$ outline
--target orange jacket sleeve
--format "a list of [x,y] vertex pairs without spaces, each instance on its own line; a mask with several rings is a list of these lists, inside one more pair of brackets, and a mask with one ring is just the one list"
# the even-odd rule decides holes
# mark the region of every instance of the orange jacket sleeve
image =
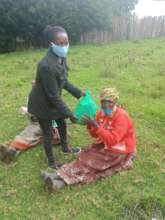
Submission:
[[118,117],[114,123],[114,126],[113,126],[111,131],[106,130],[105,128],[101,126],[97,129],[96,133],[102,140],[107,146],[109,148],[110,148],[115,145],[119,143],[121,143],[120,142],[126,134],[128,127],[128,120],[126,116],[124,115],[122,115]]

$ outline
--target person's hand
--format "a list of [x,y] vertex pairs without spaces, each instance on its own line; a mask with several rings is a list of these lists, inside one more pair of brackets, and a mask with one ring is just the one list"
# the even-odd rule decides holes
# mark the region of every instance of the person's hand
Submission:
[[81,95],[81,97],[86,95],[86,94],[85,90],[82,90]]
[[23,115],[27,115],[28,113],[28,111],[27,106],[22,106],[20,109],[20,113]]
[[98,123],[93,119],[91,119],[87,116],[84,116],[83,119],[83,123],[86,125],[97,128],[99,127]]
[[32,89],[34,87],[36,82],[35,81],[34,79],[32,82]]
[[73,123],[77,123],[78,120],[77,117],[76,117],[73,115],[69,117],[70,121]]

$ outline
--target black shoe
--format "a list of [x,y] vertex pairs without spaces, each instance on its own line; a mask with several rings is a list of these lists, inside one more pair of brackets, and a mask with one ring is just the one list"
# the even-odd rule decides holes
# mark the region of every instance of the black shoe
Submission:
[[18,156],[21,152],[22,151],[19,151],[13,148],[9,148],[7,152],[6,153],[6,160],[10,162],[10,161],[14,161]]
[[14,161],[21,152],[22,151],[19,151],[13,148],[6,144],[0,144],[0,160],[1,160],[5,162],[9,162]]
[[54,169],[58,169],[64,164],[58,163],[60,162],[52,161],[54,162],[49,162],[48,165],[50,168]]
[[81,152],[81,148],[77,147],[73,147],[75,148],[66,148],[61,150],[65,153],[73,153],[77,154]]
[[0,160],[5,160],[6,154],[9,148],[9,146],[5,144],[0,144]]

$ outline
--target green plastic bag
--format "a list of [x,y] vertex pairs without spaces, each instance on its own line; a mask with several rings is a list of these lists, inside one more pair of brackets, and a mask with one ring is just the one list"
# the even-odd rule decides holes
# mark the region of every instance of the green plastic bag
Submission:
[[54,120],[52,120],[52,126],[53,128],[57,128],[58,127],[56,121]]
[[82,123],[82,120],[83,116],[87,116],[91,118],[94,118],[96,114],[97,108],[97,106],[91,95],[91,94],[90,90],[87,90],[85,96],[81,97],[74,111],[75,116],[78,118],[79,123]]

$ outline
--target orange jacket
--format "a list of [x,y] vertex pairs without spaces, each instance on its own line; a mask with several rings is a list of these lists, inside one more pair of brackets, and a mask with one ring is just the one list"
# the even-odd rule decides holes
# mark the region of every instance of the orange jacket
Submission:
[[116,108],[116,109],[111,115],[107,116],[101,111],[99,111],[96,115],[95,119],[99,125],[99,127],[97,128],[87,126],[87,128],[91,136],[95,137],[97,143],[104,143],[106,148],[115,153],[126,154],[132,153],[135,152],[135,133],[132,122],[127,112],[123,109],[119,107]]

